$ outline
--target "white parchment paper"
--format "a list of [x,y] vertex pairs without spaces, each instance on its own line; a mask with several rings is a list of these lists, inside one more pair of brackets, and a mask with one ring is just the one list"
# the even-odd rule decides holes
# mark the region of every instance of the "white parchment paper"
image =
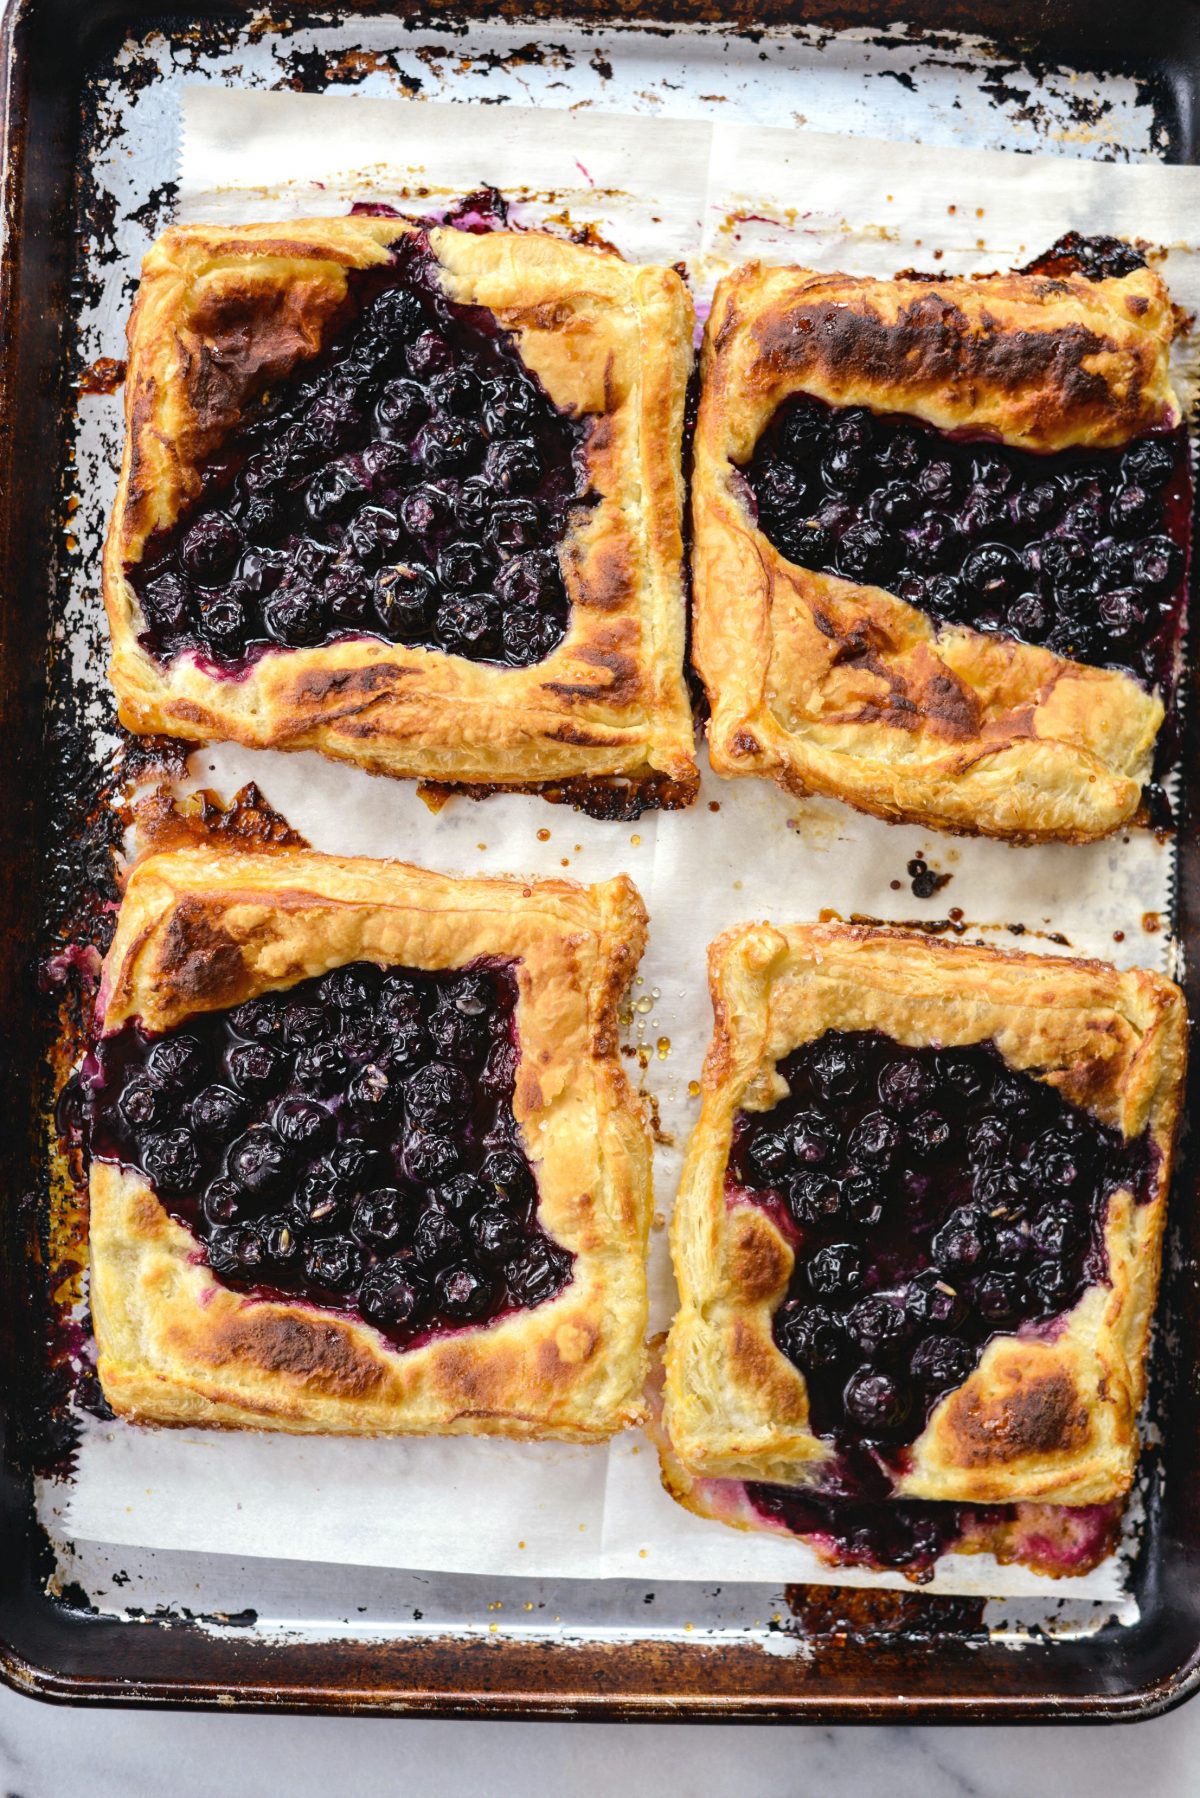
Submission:
[[[962,273],[1026,260],[1068,228],[1143,237],[1165,248],[1166,275],[1180,305],[1200,308],[1200,258],[1188,232],[1200,198],[1200,171],[944,150],[714,122],[209,89],[186,89],[179,219],[240,221],[335,212],[364,197],[430,211],[487,180],[509,196],[517,222],[593,228],[632,258],[687,262],[701,313],[720,268],[751,256],[882,275],[907,265]],[[718,931],[746,918],[811,919],[823,912],[925,922],[955,912],[970,938],[1170,969],[1171,850],[1146,832],[1087,847],[1020,849],[885,826],[826,800],[795,801],[765,783],[706,781],[693,809],[604,824],[524,795],[452,803],[435,816],[408,784],[383,781],[308,754],[285,756],[224,745],[194,755],[190,782],[230,794],[251,778],[317,849],[402,857],[453,872],[633,876],[651,909],[651,941],[633,996],[629,1068],[651,1096],[661,1129],[654,1170],[658,1210],[651,1246],[652,1327],[665,1328],[675,1304],[664,1234],[711,1022],[704,977],[704,947]],[[684,1513],[660,1491],[655,1452],[636,1432],[603,1449],[477,1441],[357,1441],[86,1425],[65,1520],[75,1537],[138,1546],[507,1575],[904,1585],[901,1576],[827,1570],[803,1544],[738,1532]],[[1123,1587],[1119,1557],[1085,1578],[1052,1582],[983,1557],[944,1557],[934,1591],[1112,1599]],[[918,857],[951,880],[931,900],[915,897],[908,865]],[[1185,347],[1176,378],[1190,402],[1194,389],[1193,355]]]

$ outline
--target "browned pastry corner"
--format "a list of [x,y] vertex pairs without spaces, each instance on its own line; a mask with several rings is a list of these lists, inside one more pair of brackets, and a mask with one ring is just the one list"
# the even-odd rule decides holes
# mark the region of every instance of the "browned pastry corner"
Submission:
[[397,863],[337,858],[283,849],[266,854],[187,848],[147,857],[132,871],[103,973],[95,1023],[101,1045],[133,1020],[154,1035],[354,963],[433,972],[501,962],[515,971],[518,1057],[512,1105],[521,1144],[536,1177],[536,1223],[574,1265],[555,1297],[401,1347],[354,1310],[233,1286],[216,1277],[200,1242],[160,1200],[145,1174],[94,1154],[90,1170],[91,1290],[101,1384],[116,1412],[158,1424],[247,1426],[311,1433],[485,1434],[592,1441],[641,1420],[646,1310],[645,1252],[650,1209],[650,1153],[647,1129],[619,1060],[617,1005],[637,965],[645,935],[645,913],[635,889],[625,877],[587,888],[565,880],[454,879]]
[[202,495],[202,470],[268,391],[302,372],[346,319],[352,280],[387,268],[391,249],[415,233],[403,220],[350,216],[228,228],[197,226],[167,230],[147,255],[129,329],[125,454],[104,559],[104,596],[112,639],[111,675],[124,724],[132,730],[282,749],[312,749],[379,773],[482,788],[616,787],[648,803],[685,804],[696,791],[693,730],[684,681],[680,446],[685,388],[692,360],[690,303],[678,275],[540,234],[431,229],[426,235],[446,299],[492,315],[562,415],[587,425],[583,452],[588,502],[574,507],[558,554],[570,608],[566,636],[543,658],[519,667],[389,640],[365,627],[314,647],[274,647],[231,677],[192,651],[161,660],[151,650],[134,580],[141,560]]
[[[1028,1501],[1079,1506],[1102,1505],[1128,1491],[1138,1454],[1137,1421],[1158,1278],[1186,1052],[1183,997],[1173,983],[1146,971],[1119,972],[1100,963],[945,944],[883,927],[741,925],[718,939],[709,951],[714,1032],[705,1067],[701,1115],[690,1144],[672,1227],[672,1250],[682,1302],[668,1341],[665,1416],[674,1453],[690,1476],[820,1488],[835,1451],[812,1427],[806,1375],[779,1347],[774,1325],[803,1245],[782,1206],[730,1185],[727,1172],[739,1128],[787,1099],[780,1063],[830,1032],[869,1032],[913,1048],[990,1045],[1007,1066],[1056,1091],[1074,1113],[1105,1127],[1110,1142],[1145,1145],[1145,1177],[1114,1187],[1099,1215],[1107,1273],[1081,1275],[1080,1296],[1060,1318],[984,1330],[972,1372],[948,1385],[894,1465],[894,1496],[987,1504]],[[870,1248],[872,1225],[847,1229]],[[905,1202],[894,1180],[883,1206]],[[997,1229],[1008,1213],[993,1203]]]
[[886,281],[751,263],[720,282],[705,332],[693,482],[694,660],[711,700],[710,755],[720,775],[768,775],[793,792],[827,794],[884,819],[1023,842],[1091,840],[1130,820],[1151,773],[1154,744],[1164,715],[1160,694],[1122,669],[1079,662],[1037,641],[939,619],[881,584],[813,570],[788,559],[761,528],[745,470],[780,405],[799,394],[831,406],[906,417],[945,434],[1043,454],[1115,450],[1148,432],[1170,431],[1182,415],[1167,372],[1176,319],[1162,280],[1148,268],[1100,280],[1075,273]]

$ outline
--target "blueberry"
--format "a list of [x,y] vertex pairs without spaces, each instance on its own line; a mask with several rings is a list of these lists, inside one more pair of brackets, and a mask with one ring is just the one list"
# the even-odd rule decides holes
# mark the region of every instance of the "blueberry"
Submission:
[[290,1071],[288,1058],[268,1042],[254,1042],[234,1046],[228,1053],[229,1074],[238,1090],[254,1098],[270,1097],[280,1092],[287,1082]]
[[350,463],[334,461],[317,470],[310,479],[305,494],[305,503],[309,514],[314,520],[325,522],[346,517],[364,497],[365,485],[361,475]]
[[1005,614],[1005,625],[1010,632],[1028,642],[1037,643],[1043,640],[1050,626],[1050,613],[1043,599],[1035,593],[1024,593],[1010,603]]
[[1126,450],[1121,461],[1122,475],[1127,483],[1157,490],[1167,484],[1175,470],[1175,456],[1169,446],[1160,439],[1148,438],[1136,443]]
[[434,1060],[407,1078],[404,1090],[408,1113],[416,1123],[427,1126],[464,1119],[470,1108],[470,1090],[465,1076],[460,1069]]
[[981,1211],[971,1207],[961,1206],[952,1211],[944,1224],[932,1239],[931,1250],[937,1262],[952,1273],[962,1274],[972,1272],[983,1262],[988,1250],[990,1233],[988,1221]]
[[1020,532],[1034,537],[1050,527],[1060,503],[1059,491],[1052,482],[1037,482],[1019,489],[1009,497],[1008,512],[1013,525]]
[[414,1261],[421,1270],[430,1271],[458,1260],[463,1252],[463,1239],[461,1231],[450,1216],[440,1211],[426,1210],[420,1218],[413,1233],[412,1250]]
[[813,1081],[821,1095],[831,1101],[846,1098],[856,1090],[862,1078],[861,1066],[852,1051],[836,1041],[825,1040],[819,1044],[812,1056],[810,1065]]
[[754,485],[755,495],[761,512],[765,517],[777,519],[802,511],[811,503],[812,491],[811,484],[793,464],[785,461],[767,461],[759,468]]
[[291,1203],[291,1212],[298,1228],[304,1232],[321,1232],[341,1226],[346,1222],[351,1199],[346,1182],[340,1179],[326,1161],[309,1170],[303,1177]]
[[1133,567],[1133,577],[1137,585],[1156,592],[1174,587],[1182,576],[1184,563],[1182,550],[1171,539],[1163,535],[1149,537],[1141,543]]
[[939,1058],[939,1070],[946,1081],[962,1098],[970,1099],[980,1096],[986,1084],[986,1077],[980,1061],[968,1051],[946,1053]]
[[995,1265],[1011,1269],[1021,1266],[1028,1258],[1030,1243],[1028,1231],[1021,1223],[1014,1221],[1001,1221],[993,1224],[991,1254],[991,1260]]
[[494,642],[498,624],[498,612],[493,602],[485,594],[466,594],[449,597],[438,606],[434,621],[434,633],[447,653],[470,654],[485,649]]
[[760,1128],[752,1137],[747,1154],[747,1158],[751,1173],[769,1185],[775,1184],[777,1180],[791,1169],[791,1148],[786,1134],[765,1128]]
[[946,568],[961,552],[963,545],[962,539],[952,520],[942,512],[931,512],[905,533],[908,559],[919,569],[934,571]]
[[468,1219],[486,1206],[494,1205],[495,1193],[475,1175],[459,1174],[434,1189],[430,1196],[430,1204],[460,1221]]
[[975,1352],[967,1342],[957,1337],[945,1335],[929,1337],[916,1345],[909,1364],[914,1379],[928,1391],[940,1393],[962,1385],[973,1370],[976,1358]]
[[206,1070],[206,1057],[202,1044],[195,1036],[185,1034],[164,1039],[154,1044],[147,1058],[146,1075],[154,1085],[169,1093],[182,1093],[195,1088],[203,1078]]
[[922,506],[922,496],[915,484],[909,481],[890,481],[874,491],[868,502],[868,514],[878,525],[894,528],[911,523],[917,516]]
[[450,520],[458,532],[467,537],[478,537],[483,533],[497,503],[494,489],[480,476],[470,476],[464,481],[446,484],[446,497]]
[[1071,1209],[1062,1205],[1048,1204],[1039,1209],[1032,1220],[1031,1236],[1036,1247],[1044,1253],[1058,1257],[1068,1254],[1079,1245],[1082,1233],[1079,1221]]
[[213,1084],[201,1090],[191,1103],[188,1114],[192,1125],[206,1141],[225,1142],[242,1127],[249,1114],[248,1102],[240,1095],[222,1084]]
[[899,1143],[899,1130],[895,1121],[882,1112],[871,1112],[862,1117],[850,1133],[847,1144],[848,1157],[854,1163],[885,1167],[892,1161]]
[[819,1111],[799,1112],[787,1128],[787,1138],[792,1159],[799,1168],[824,1166],[832,1157],[837,1145],[837,1132],[830,1120]]
[[964,613],[965,599],[961,583],[956,577],[948,575],[935,575],[924,582],[923,591],[919,599],[912,602],[920,605],[936,619],[961,619]]
[[1004,499],[973,487],[967,491],[963,505],[956,515],[957,526],[964,540],[973,543],[978,543],[983,539],[992,538],[1008,524],[1008,509]]
[[515,1207],[524,1206],[533,1194],[534,1182],[529,1164],[522,1153],[514,1149],[497,1148],[490,1150],[483,1160],[479,1174],[480,1181],[491,1191],[493,1202]]
[[892,1353],[901,1346],[908,1334],[908,1323],[903,1306],[898,1299],[884,1293],[873,1293],[857,1301],[846,1314],[845,1326],[850,1336],[866,1356],[873,1358]]
[[263,607],[263,617],[267,628],[278,641],[290,647],[307,647],[319,643],[327,632],[323,597],[318,588],[305,582],[289,583],[267,598]]
[[403,341],[411,340],[425,327],[425,310],[418,296],[410,290],[399,287],[390,287],[376,295],[367,309],[365,317],[370,326],[388,336]]
[[437,1306],[448,1317],[455,1320],[469,1321],[482,1317],[493,1307],[495,1300],[495,1285],[483,1273],[466,1264],[443,1268],[436,1276],[434,1282],[434,1295]]
[[285,1023],[285,1012],[280,999],[274,995],[265,995],[245,1002],[232,1010],[229,1015],[229,1021],[234,1031],[242,1037],[261,1042],[282,1040]]
[[878,1089],[880,1100],[888,1109],[902,1113],[912,1110],[932,1095],[935,1083],[933,1072],[927,1063],[915,1057],[893,1060],[885,1064],[878,1077]]
[[829,415],[822,407],[806,399],[799,399],[792,402],[783,422],[781,437],[783,452],[791,459],[802,462],[814,460],[823,447],[828,433]]
[[922,432],[906,427],[899,427],[893,429],[878,451],[877,459],[883,468],[898,475],[915,476],[925,462],[927,445],[930,440]]
[[342,539],[342,550],[365,568],[373,568],[382,561],[393,558],[398,552],[403,538],[397,514],[385,507],[372,504],[362,507],[348,525]]
[[298,1054],[295,1064],[297,1082],[309,1092],[322,1096],[327,1096],[340,1090],[344,1083],[347,1071],[344,1055],[335,1043],[327,1042],[308,1046]]
[[424,330],[418,334],[409,347],[407,359],[410,372],[419,379],[427,380],[447,369],[452,362],[452,352],[444,337],[432,330]]
[[806,1172],[796,1175],[784,1183],[789,1205],[796,1220],[803,1224],[820,1225],[837,1219],[841,1211],[841,1194],[838,1184],[821,1173]]
[[179,574],[167,572],[150,581],[141,592],[140,603],[147,623],[152,629],[165,633],[184,632],[192,622],[192,598],[187,584]]
[[428,390],[431,399],[436,406],[448,412],[464,416],[478,416],[482,405],[483,387],[478,375],[467,366],[459,366],[435,377],[430,381]]
[[482,446],[482,437],[476,425],[460,419],[435,418],[422,427],[414,446],[414,453],[421,467],[433,474],[451,473],[464,469],[474,462]]
[[1160,521],[1161,511],[1158,496],[1137,482],[1117,488],[1109,504],[1109,519],[1113,530],[1120,536],[1129,538],[1140,536],[1150,531]]
[[162,1194],[175,1196],[194,1191],[201,1174],[200,1156],[191,1133],[182,1126],[145,1137],[140,1146],[140,1160],[145,1173]]
[[852,493],[860,487],[866,475],[866,458],[863,451],[851,443],[833,442],[822,458],[820,464],[820,474],[827,488],[837,493]]
[[365,1123],[389,1118],[395,1114],[400,1105],[401,1091],[399,1079],[384,1066],[374,1062],[367,1062],[356,1070],[346,1088],[346,1102],[351,1114]]
[[364,1316],[373,1323],[384,1326],[399,1326],[415,1321],[428,1304],[427,1292],[407,1260],[400,1257],[392,1257],[381,1261],[368,1269],[359,1286],[359,1306]]
[[468,1228],[469,1237],[481,1261],[487,1266],[498,1267],[512,1258],[524,1239],[524,1231],[520,1221],[502,1207],[485,1206],[474,1214]]
[[490,444],[484,457],[483,476],[504,494],[519,494],[528,492],[536,486],[542,476],[542,459],[534,441],[528,437]]
[[315,1284],[337,1292],[345,1292],[358,1284],[363,1272],[363,1256],[361,1247],[350,1237],[342,1234],[316,1239],[304,1248],[304,1265],[306,1277]]
[[1077,1283],[1062,1262],[1047,1260],[1032,1268],[1026,1279],[1027,1300],[1034,1309],[1043,1315],[1051,1315],[1065,1310],[1072,1303]]
[[359,1194],[381,1184],[389,1170],[387,1159],[384,1154],[359,1137],[347,1137],[335,1145],[329,1152],[326,1160],[335,1177],[352,1193]]
[[481,1060],[488,1043],[487,1025],[483,1018],[464,1015],[450,1002],[437,1007],[431,1015],[429,1022],[429,1033],[439,1054],[452,1061],[471,1066]]
[[1011,1141],[1011,1132],[998,1116],[985,1116],[970,1126],[967,1132],[968,1157],[972,1166],[991,1165],[998,1157],[1007,1154]]
[[353,1208],[352,1229],[357,1239],[369,1248],[384,1251],[393,1248],[411,1234],[409,1208],[398,1189],[394,1187],[381,1187],[368,1192],[357,1201]]
[[376,492],[386,493],[399,487],[409,475],[411,465],[406,448],[398,441],[379,439],[367,443],[362,449],[359,459],[369,487]]
[[565,594],[557,556],[547,552],[533,552],[517,557],[505,564],[495,583],[495,594],[506,607],[545,606],[560,602]]
[[862,522],[851,526],[843,535],[837,548],[837,562],[839,571],[849,579],[877,584],[885,581],[895,565],[896,551],[894,540],[887,536],[880,526],[869,522]]
[[243,1191],[255,1198],[264,1198],[279,1190],[289,1174],[291,1163],[287,1148],[267,1125],[259,1124],[250,1126],[232,1145],[227,1153],[225,1167],[227,1176]]
[[869,411],[861,407],[855,407],[836,412],[830,422],[828,436],[834,444],[864,453],[870,449],[874,435],[873,419]]
[[216,653],[226,657],[236,656],[252,634],[251,614],[246,602],[231,590],[201,599],[200,633]]
[[301,1002],[292,1002],[285,1005],[283,1034],[285,1042],[292,1048],[306,1047],[327,1040],[331,1034],[332,1020],[327,1010],[320,1005]]
[[265,1245],[259,1231],[249,1222],[214,1230],[207,1246],[207,1256],[211,1270],[218,1277],[245,1277],[254,1273],[266,1259]]
[[509,556],[535,548],[545,535],[545,524],[537,505],[530,499],[515,498],[500,501],[495,505],[487,524],[487,543],[499,554]]
[[449,504],[445,491],[426,482],[407,493],[399,503],[399,515],[404,528],[413,538],[422,543],[449,522]]
[[1101,596],[1097,608],[1100,621],[1108,636],[1120,644],[1135,636],[1144,626],[1146,618],[1145,608],[1138,593],[1133,589],[1119,589]]
[[1075,500],[1063,514],[1060,527],[1063,532],[1080,540],[1090,549],[1095,539],[1105,528],[1105,503],[1098,493],[1088,493]]
[[374,594],[375,612],[390,637],[401,640],[422,634],[428,626],[437,589],[432,571],[418,563],[406,563],[384,569],[375,577]]
[[265,1259],[276,1266],[286,1267],[300,1259],[301,1243],[292,1219],[284,1213],[275,1213],[262,1218],[256,1227],[262,1243]]
[[363,421],[363,411],[352,399],[332,393],[326,393],[313,401],[307,411],[306,420],[310,428],[317,432],[327,446],[342,448],[359,434]]
[[527,429],[535,411],[535,397],[532,389],[523,382],[504,377],[489,383],[485,393],[482,417],[488,436],[501,438],[521,434]]
[[1032,1102],[1027,1076],[1023,1076],[1011,1068],[1005,1067],[998,1071],[993,1080],[991,1095],[991,1105],[996,1114],[1010,1125],[1020,1120],[1029,1112]]
[[489,582],[495,566],[491,552],[481,543],[460,539],[446,545],[437,558],[436,568],[438,579],[443,588],[452,594],[468,593],[483,587]]
[[219,1177],[210,1183],[205,1192],[202,1203],[203,1214],[210,1224],[216,1226],[228,1225],[238,1219],[245,1207],[246,1196],[234,1182],[224,1177]]
[[249,459],[241,473],[241,486],[249,497],[240,514],[242,525],[246,527],[248,505],[265,505],[270,508],[273,516],[280,512],[285,492],[301,471],[298,460],[290,456],[285,448],[277,443],[272,448]]
[[815,1373],[832,1369],[844,1363],[849,1356],[850,1347],[840,1318],[829,1309],[816,1305],[804,1305],[797,1301],[788,1301],[781,1309],[775,1327],[776,1339],[784,1354],[805,1373]]
[[1077,1141],[1065,1133],[1051,1129],[1034,1139],[1022,1162],[1022,1171],[1039,1192],[1048,1193],[1060,1192],[1076,1184],[1083,1172],[1082,1159]]
[[982,1316],[993,1322],[1003,1322],[1014,1318],[1021,1308],[1022,1284],[1019,1275],[1001,1268],[983,1273],[974,1283],[972,1294],[974,1304]]
[[1018,591],[1023,577],[1023,568],[1019,554],[1009,546],[997,543],[985,543],[970,552],[963,562],[962,577],[964,585],[982,601],[1003,600]]
[[571,1278],[571,1263],[566,1253],[543,1240],[534,1242],[522,1255],[513,1259],[505,1267],[505,1278],[510,1297],[517,1305],[526,1308],[545,1302],[558,1294]]
[[851,1169],[842,1183],[842,1197],[841,1210],[848,1219],[857,1224],[871,1226],[879,1222],[883,1209],[884,1193],[880,1170]]
[[555,648],[563,635],[563,626],[555,618],[526,611],[507,611],[502,616],[500,633],[505,655],[508,661],[517,666],[529,666],[541,660]]
[[336,1133],[336,1125],[332,1113],[323,1106],[305,1098],[287,1098],[277,1107],[272,1121],[274,1129],[284,1144],[290,1148],[308,1154],[319,1154],[331,1143]]
[[951,1145],[953,1133],[950,1123],[942,1112],[934,1108],[927,1108],[907,1119],[904,1126],[906,1139],[919,1156],[934,1158],[945,1153]]
[[117,1106],[129,1127],[136,1132],[148,1130],[163,1120],[167,1107],[166,1093],[143,1074],[134,1074],[125,1083]]
[[223,512],[213,512],[195,521],[184,535],[179,552],[179,559],[185,573],[202,582],[217,580],[231,570],[244,546],[243,541],[233,520]]
[[917,479],[919,490],[926,500],[931,501],[936,505],[944,505],[953,499],[956,486],[956,475],[952,464],[944,458],[934,458],[923,467]]
[[915,1274],[906,1287],[903,1301],[906,1312],[914,1324],[922,1328],[951,1331],[963,1322],[967,1314],[966,1303],[951,1281],[936,1267],[929,1267]]
[[843,1400],[847,1417],[869,1436],[889,1435],[903,1425],[911,1409],[911,1399],[902,1381],[892,1376],[869,1367],[862,1367],[852,1375],[844,1390]]
[[1006,494],[1013,483],[1014,476],[1012,468],[1002,455],[993,450],[980,450],[971,460],[971,480],[973,485],[993,495]]
[[1075,538],[1064,536],[1047,541],[1039,546],[1039,558],[1043,583],[1053,592],[1061,595],[1076,591],[1081,585],[1086,586],[1091,574],[1092,560],[1086,546]]
[[432,1185],[446,1180],[459,1171],[462,1161],[462,1147],[456,1139],[436,1131],[415,1129],[406,1136],[403,1152],[403,1165],[406,1176],[416,1184]]
[[806,1273],[809,1286],[818,1298],[832,1299],[848,1295],[860,1285],[864,1266],[862,1253],[855,1245],[843,1242],[831,1244],[817,1251],[807,1264]]

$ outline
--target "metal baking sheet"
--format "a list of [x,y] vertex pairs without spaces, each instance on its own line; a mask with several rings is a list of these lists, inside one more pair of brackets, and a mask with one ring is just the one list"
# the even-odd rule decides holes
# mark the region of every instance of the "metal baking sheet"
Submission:
[[[746,119],[978,148],[1034,148],[1105,159],[1193,158],[1184,128],[1189,42],[1156,34],[1155,8],[1139,18],[1144,62],[1129,61],[1116,33],[1093,37],[1100,75],[1078,46],[1053,58],[943,31],[925,34],[872,19],[849,29],[781,23],[775,30],[609,25],[598,15],[507,22],[321,14],[304,23],[260,13],[155,20],[135,9],[97,20],[67,0],[24,0],[7,23],[6,320],[0,395],[10,460],[0,538],[5,602],[0,630],[3,777],[13,805],[0,826],[6,935],[0,990],[14,1048],[72,1023],[78,1004],[63,946],[98,929],[106,879],[101,808],[120,745],[101,673],[105,648],[95,592],[96,555],[118,450],[112,360],[142,251],[171,213],[181,85],[192,82],[643,111]],[[56,1356],[30,1353],[48,1321],[29,1295],[29,1250],[53,1265],[68,1299],[79,1249],[69,1215],[48,1238],[44,1144],[35,1127],[53,1078],[10,1050],[8,1168],[12,1197],[0,1270],[9,1290],[1,1346],[12,1369],[4,1502],[18,1552],[0,1578],[0,1619],[10,1680],[60,1696],[517,1713],[922,1716],[1137,1714],[1171,1701],[1192,1682],[1200,1633],[1184,1545],[1197,1540],[1194,1421],[1181,1422],[1151,1461],[1135,1624],[1070,1605],[1036,1606],[828,1590],[499,1581],[62,1545],[50,1492],[40,1535],[30,1515],[29,1471],[72,1445],[47,1440]],[[1178,1207],[1167,1302],[1180,1327],[1159,1359],[1167,1407],[1193,1362],[1194,1262]],[[1190,831],[1182,842],[1178,927],[1191,940],[1197,861]]]

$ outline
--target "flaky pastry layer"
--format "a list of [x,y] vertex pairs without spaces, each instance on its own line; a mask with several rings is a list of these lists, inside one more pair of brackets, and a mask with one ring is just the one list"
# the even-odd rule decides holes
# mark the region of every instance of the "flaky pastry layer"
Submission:
[[641,955],[647,919],[636,890],[625,876],[588,888],[563,880],[455,879],[400,864],[286,851],[264,854],[186,848],[146,858],[131,874],[102,978],[96,1017],[102,1035],[135,1018],[151,1031],[168,1030],[197,1012],[223,1009],[359,959],[434,971],[464,966],[484,956],[515,964],[520,1055],[513,1103],[523,1146],[537,1177],[539,1222],[575,1259],[572,1279],[556,1299],[401,1352],[365,1321],[312,1305],[236,1292],[215,1279],[191,1233],[171,1217],[139,1173],[96,1159],[90,1170],[91,1295],[102,1386],[115,1411],[147,1423],[253,1426],[299,1433],[489,1434],[597,1440],[641,1419],[646,1307],[645,1253],[651,1201],[649,1140],[641,1110],[620,1066],[616,1008]]
[[793,393],[917,418],[935,426],[1037,451],[1115,447],[1151,429],[1174,427],[1182,416],[1167,370],[1176,317],[1160,277],[1148,269],[1104,280],[1012,274],[973,279],[881,281],[750,263],[720,282],[705,333],[693,487],[694,659],[710,697],[710,758],[723,776],[769,775],[794,792],[828,794],[884,819],[1027,842],[1102,838],[1133,816],[1151,771],[1154,744],[1164,716],[1161,700],[1123,672],[1072,663],[1041,647],[957,626],[941,626],[888,591],[790,564],[757,528],[743,467],[779,404]]
[[350,217],[235,227],[194,226],[169,229],[148,252],[129,328],[125,455],[104,557],[104,595],[112,640],[110,671],[124,724],[131,730],[284,749],[312,748],[379,773],[478,786],[535,787],[572,780],[616,781],[672,803],[686,803],[696,788],[692,721],[684,683],[680,447],[685,389],[691,364],[692,307],[678,275],[540,234],[431,229],[427,236],[449,299],[490,309],[561,411],[591,420],[584,458],[595,505],[578,508],[560,552],[571,609],[565,640],[535,667],[508,668],[362,636],[314,648],[269,651],[236,679],[215,676],[190,652],[163,666],[138,643],[145,624],[126,570],[139,561],[151,531],[168,529],[200,491],[199,467],[230,432],[250,400],[318,352],[342,313],[350,272],[385,265],[392,245],[415,228],[402,220]]
[[1106,1503],[1128,1490],[1138,1455],[1136,1420],[1144,1392],[1146,1351],[1157,1290],[1174,1140],[1187,1057],[1183,997],[1170,981],[1146,971],[1119,972],[1103,964],[940,943],[897,930],[831,925],[776,927],[741,925],[716,940],[708,958],[715,1027],[705,1066],[701,1115],[691,1139],[672,1227],[672,1249],[682,1303],[668,1339],[665,1419],[675,1453],[691,1475],[798,1485],[818,1483],[832,1446],[811,1432],[805,1378],[773,1343],[772,1320],[793,1273],[794,1251],[767,1211],[750,1202],[727,1202],[725,1175],[737,1112],[768,1109],[786,1090],[776,1065],[797,1047],[831,1030],[875,1030],[909,1046],[994,1043],[1002,1056],[1131,1139],[1147,1133],[1157,1153],[1146,1201],[1121,1188],[1110,1198],[1105,1225],[1109,1282],[1090,1286],[1054,1335],[993,1336],[973,1374],[938,1402],[896,1485],[897,1496],[985,1503],[1036,1501],[1076,1505]]

